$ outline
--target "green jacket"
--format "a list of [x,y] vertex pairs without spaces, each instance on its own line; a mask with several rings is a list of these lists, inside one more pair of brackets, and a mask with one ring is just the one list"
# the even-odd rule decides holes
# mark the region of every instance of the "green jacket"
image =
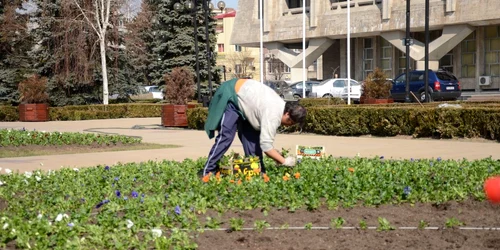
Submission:
[[[236,78],[222,83],[215,93],[210,102],[207,119],[204,127],[206,132],[211,140],[214,136],[214,131],[217,130],[220,125],[221,120],[227,105],[230,101],[234,105],[239,109],[238,100],[235,88],[236,83],[239,79]],[[240,110],[240,116],[244,118],[243,114]]]

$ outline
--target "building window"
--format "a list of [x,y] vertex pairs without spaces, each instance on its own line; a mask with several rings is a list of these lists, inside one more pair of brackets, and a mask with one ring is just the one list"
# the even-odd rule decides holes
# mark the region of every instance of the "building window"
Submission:
[[476,62],[476,41],[475,32],[471,34],[461,42],[461,65],[462,63],[461,77],[466,78],[473,78],[475,77],[476,65],[475,60]]
[[241,52],[242,51],[242,47],[239,45],[235,45],[235,51],[237,52]]
[[442,57],[439,61],[439,67],[442,69],[453,73],[453,53],[451,52]]
[[386,40],[382,38],[381,47],[382,52],[381,55],[381,64],[383,72],[387,74],[387,76],[391,77],[392,75],[392,56],[393,46]]
[[[289,9],[296,8],[302,8],[303,6],[302,7],[303,3],[303,0],[287,0],[287,5]],[[307,0],[306,3],[306,7],[309,7],[310,5],[310,0]]]
[[500,34],[500,26],[492,26],[490,27],[486,27],[485,32],[485,74],[491,76],[500,76]]
[[399,74],[406,73],[406,53],[402,52],[400,52],[399,61]]
[[365,38],[367,39],[363,39],[363,71],[364,75],[363,78],[366,78],[372,71],[373,73],[373,57],[374,57],[373,53],[372,40],[371,38]]
[[224,52],[224,44],[218,44],[218,52]]

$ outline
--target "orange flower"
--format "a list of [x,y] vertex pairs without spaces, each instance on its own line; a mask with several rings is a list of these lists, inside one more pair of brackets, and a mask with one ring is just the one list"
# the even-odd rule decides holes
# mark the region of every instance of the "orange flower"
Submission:
[[348,168],[348,171],[352,173],[355,171],[354,168]]
[[234,179],[233,181],[231,178],[230,183],[234,183]]
[[204,176],[202,179],[203,182],[207,183],[209,180],[212,173],[210,172],[209,174]]
[[237,183],[239,185],[243,184],[242,183],[241,179],[239,179]]
[[256,174],[259,174],[260,172],[260,168],[257,168],[253,170]]
[[268,174],[263,174],[264,181],[265,183],[269,182],[270,179],[269,178],[267,175]]
[[284,177],[283,175],[283,180],[286,181],[290,180],[289,179],[289,177],[285,175]]
[[251,181],[251,178],[253,178],[249,175],[247,175],[246,178],[247,181]]
[[294,175],[296,179],[299,179],[300,177],[301,176],[299,172],[296,172]]

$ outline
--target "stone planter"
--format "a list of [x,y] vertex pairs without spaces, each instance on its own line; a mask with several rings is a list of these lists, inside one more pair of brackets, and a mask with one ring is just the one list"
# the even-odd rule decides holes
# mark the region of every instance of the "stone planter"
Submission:
[[161,125],[165,127],[186,127],[188,126],[187,117],[187,109],[191,108],[195,108],[196,106],[195,104],[181,105],[166,104],[162,106],[162,110]]
[[48,104],[20,104],[18,108],[19,110],[19,117],[20,121],[27,122],[44,122],[49,120],[49,108]]

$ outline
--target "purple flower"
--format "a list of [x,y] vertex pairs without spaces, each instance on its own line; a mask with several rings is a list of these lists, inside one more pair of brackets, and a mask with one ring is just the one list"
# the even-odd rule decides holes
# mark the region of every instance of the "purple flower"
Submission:
[[297,164],[300,164],[301,163],[301,159],[297,159]]
[[123,197],[124,200],[128,200],[128,197],[126,196]]
[[119,177],[115,177],[114,180],[117,181],[119,180]]
[[120,197],[121,196],[121,192],[118,190],[115,191],[117,197]]
[[181,215],[181,207],[180,209],[179,205],[177,205],[174,210],[174,211],[177,215]]
[[107,203],[109,203],[109,199],[108,201],[107,199],[102,201],[96,205],[96,208],[100,208],[102,206]]
[[84,200],[86,199],[82,198],[80,199],[82,203],[86,201]]
[[136,179],[136,178],[134,178],[133,180],[135,183]]
[[443,159],[440,157],[438,157],[437,160],[439,162]]
[[131,195],[133,198],[137,198],[138,197],[138,193],[136,191],[132,191]]
[[412,162],[414,162],[414,159],[412,158],[409,160]]
[[26,131],[25,127],[23,127],[22,131]]
[[71,222],[66,225],[69,227],[73,227],[74,225],[75,224]]
[[403,192],[405,195],[409,195],[411,192],[411,188],[412,187],[406,186],[403,191]]
[[110,168],[111,167],[107,166],[106,165],[105,170],[109,170]]
[[380,159],[384,159],[384,156],[380,156]]
[[145,197],[145,194],[141,194],[141,197]]
[[431,160],[430,165],[431,166],[433,166],[433,162]]
[[141,198],[140,201],[140,203],[144,203],[144,198]]

